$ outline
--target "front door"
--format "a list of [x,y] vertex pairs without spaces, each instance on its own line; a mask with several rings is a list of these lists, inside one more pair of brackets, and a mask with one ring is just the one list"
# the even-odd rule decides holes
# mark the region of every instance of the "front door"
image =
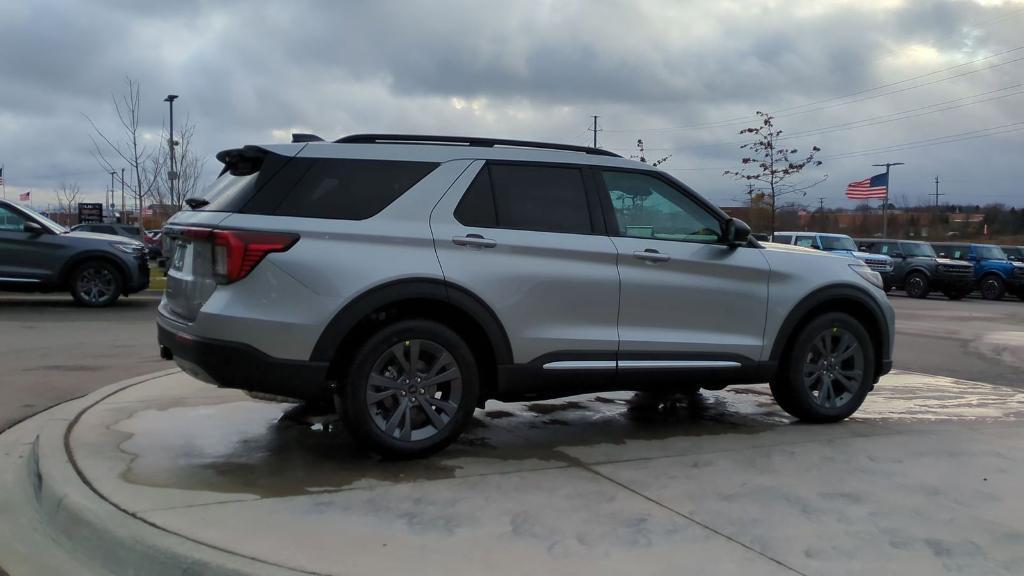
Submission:
[[761,358],[769,288],[769,266],[761,248],[730,248],[722,242],[722,220],[680,187],[649,173],[603,170],[601,176],[605,205],[615,217],[610,232],[618,252],[621,289],[619,316],[620,372],[626,367],[658,366],[657,361],[676,359],[680,367],[729,366],[732,361],[751,365]]
[[20,213],[0,204],[0,281],[8,286],[19,285],[29,286],[49,279],[52,274],[52,258],[47,257],[60,248],[53,243],[54,235],[49,233],[35,233],[25,232],[23,227],[27,219]]

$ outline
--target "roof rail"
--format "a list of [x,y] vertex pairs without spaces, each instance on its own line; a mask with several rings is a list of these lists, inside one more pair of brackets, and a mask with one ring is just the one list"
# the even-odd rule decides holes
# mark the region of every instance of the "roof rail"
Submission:
[[519,140],[467,137],[426,135],[392,134],[358,134],[344,137],[334,141],[336,143],[410,143],[433,144],[448,144],[478,147],[491,147],[500,146],[557,150],[577,152],[588,154],[622,158],[617,154],[607,150],[583,146]]
[[324,142],[324,139],[319,136],[314,134],[304,133],[292,133],[292,143],[317,142]]

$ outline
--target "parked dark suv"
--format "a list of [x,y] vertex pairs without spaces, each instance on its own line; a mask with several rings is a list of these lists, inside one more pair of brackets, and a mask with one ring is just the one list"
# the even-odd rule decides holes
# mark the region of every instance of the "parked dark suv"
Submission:
[[149,284],[149,271],[145,248],[141,242],[123,237],[96,233],[71,231],[28,208],[0,200],[0,290],[39,292],[68,290],[79,304],[96,307],[112,305],[120,296],[144,290]]
[[948,298],[954,300],[962,299],[974,289],[974,269],[971,264],[946,258],[939,258],[930,244],[918,241],[870,238],[872,239],[857,239],[857,243],[861,250],[871,253],[888,255],[894,262],[892,281],[895,288],[905,290],[908,296],[915,298],[926,298],[932,290],[938,290]]

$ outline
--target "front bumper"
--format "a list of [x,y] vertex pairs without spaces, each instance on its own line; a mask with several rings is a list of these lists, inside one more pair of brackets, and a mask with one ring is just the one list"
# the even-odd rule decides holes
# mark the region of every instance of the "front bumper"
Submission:
[[272,357],[247,344],[197,337],[174,329],[173,322],[161,315],[158,319],[158,339],[162,358],[172,359],[188,374],[202,381],[222,387],[239,389],[308,401],[324,401],[330,399],[327,384],[328,364],[324,362],[286,360]]

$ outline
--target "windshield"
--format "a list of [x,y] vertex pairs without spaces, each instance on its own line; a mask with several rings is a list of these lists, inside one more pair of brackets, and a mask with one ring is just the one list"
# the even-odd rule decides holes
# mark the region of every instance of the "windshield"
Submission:
[[819,238],[821,243],[822,249],[826,251],[857,251],[857,246],[851,238],[843,236],[820,236]]
[[914,243],[905,243],[901,245],[904,256],[911,257],[936,257],[936,254],[934,250],[930,245],[921,243],[922,244]]
[[979,258],[985,260],[1007,260],[1007,256],[1002,249],[996,246],[988,245],[978,245],[976,248],[976,253]]
[[19,208],[30,215],[41,224],[45,226],[55,233],[64,233],[69,232],[67,228],[51,220],[47,217],[26,206],[19,206]]
[[1004,247],[1003,250],[1008,257],[1015,259],[1019,261],[1024,257],[1024,248],[1020,247]]

